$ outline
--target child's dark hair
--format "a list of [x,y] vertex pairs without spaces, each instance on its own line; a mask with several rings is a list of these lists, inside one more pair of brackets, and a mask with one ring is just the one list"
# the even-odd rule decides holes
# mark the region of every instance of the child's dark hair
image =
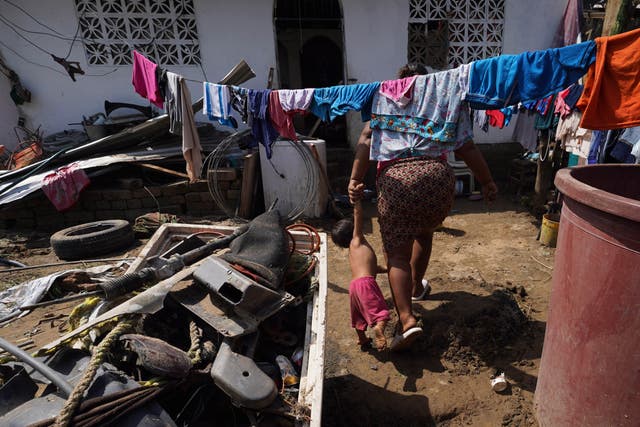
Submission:
[[397,78],[401,79],[404,78],[416,75],[421,75],[428,74],[428,71],[424,65],[417,63],[408,63],[399,69],[398,72]]
[[337,222],[334,226],[332,230],[331,235],[333,242],[337,245],[344,248],[349,248],[351,240],[353,235],[354,223],[352,218],[346,218]]

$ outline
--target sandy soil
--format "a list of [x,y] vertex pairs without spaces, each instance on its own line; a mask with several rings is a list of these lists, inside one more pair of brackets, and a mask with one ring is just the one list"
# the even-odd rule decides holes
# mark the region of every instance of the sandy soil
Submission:
[[[489,212],[482,202],[473,202],[459,197],[450,216],[445,220],[443,229],[435,233],[432,259],[426,275],[433,289],[428,300],[414,304],[414,312],[422,317],[425,327],[425,336],[407,352],[400,354],[374,351],[362,352],[356,344],[356,336],[349,323],[348,283],[351,276],[345,251],[329,243],[329,283],[324,406],[323,417],[325,426],[461,426],[525,426],[537,424],[533,412],[533,397],[543,340],[554,251],[536,241],[538,230],[534,217],[507,200],[498,200]],[[375,206],[369,205],[368,212],[371,216],[367,237],[381,255],[381,244]],[[496,370],[504,371],[510,384],[507,390],[498,394],[491,389],[490,379]],[[388,304],[393,305],[386,275],[379,275],[378,280]],[[396,321],[392,321],[386,332],[391,336]]]
[[[350,274],[346,251],[329,243],[326,359],[323,425],[328,426],[487,426],[536,426],[532,404],[543,340],[554,251],[536,241],[538,230],[535,218],[505,197],[494,204],[489,212],[483,203],[458,198],[451,216],[445,220],[444,227],[435,234],[432,260],[426,275],[433,289],[428,300],[414,304],[414,311],[423,319],[426,335],[409,350],[403,354],[359,350],[355,333],[350,327],[348,289]],[[0,335],[14,341],[30,338],[39,346],[62,334],[64,317],[59,315],[68,312],[75,302],[46,309],[37,309],[11,326],[0,329]],[[30,265],[57,261],[44,234],[5,233],[0,238],[0,255]],[[381,257],[381,244],[374,205],[366,202],[368,238]],[[60,270],[52,268],[0,275],[2,287]],[[504,371],[510,384],[507,390],[498,394],[491,389],[490,378],[497,370]],[[380,275],[377,280],[391,308],[391,296],[386,275]],[[135,256],[146,241],[138,241],[134,248],[108,256]],[[330,229],[331,221],[318,221],[312,224],[325,231]],[[391,337],[395,321],[393,317],[386,334]]]

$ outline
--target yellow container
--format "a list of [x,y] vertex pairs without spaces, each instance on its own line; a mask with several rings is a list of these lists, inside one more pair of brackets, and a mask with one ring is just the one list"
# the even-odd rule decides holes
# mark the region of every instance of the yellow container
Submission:
[[550,247],[555,247],[557,240],[559,224],[559,215],[555,214],[544,214],[541,227],[539,241],[543,244]]

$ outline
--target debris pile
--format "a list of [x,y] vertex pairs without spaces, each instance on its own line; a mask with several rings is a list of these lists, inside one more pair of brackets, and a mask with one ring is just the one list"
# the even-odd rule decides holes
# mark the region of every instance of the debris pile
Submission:
[[[215,425],[298,425],[310,422],[312,402],[308,400],[307,374],[314,365],[323,365],[310,354],[313,301],[317,296],[319,235],[310,229],[305,233],[283,227],[279,212],[272,210],[237,228],[170,224],[160,227],[125,274],[109,277],[94,270],[66,272],[41,279],[37,297],[14,298],[14,304],[5,306],[5,326],[34,304],[55,305],[59,300],[41,301],[52,290],[88,297],[81,301],[67,301],[68,314],[44,317],[44,327],[55,324],[65,335],[41,347],[28,338],[15,345],[1,338],[0,369],[0,425],[73,426],[124,425],[130,426]],[[12,295],[14,287],[4,292]],[[102,272],[113,268],[104,266]]]

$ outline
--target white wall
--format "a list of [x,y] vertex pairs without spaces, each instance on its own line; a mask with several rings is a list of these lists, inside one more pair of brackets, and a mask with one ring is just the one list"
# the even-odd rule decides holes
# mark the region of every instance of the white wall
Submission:
[[[41,124],[45,135],[70,128],[67,123],[80,122],[83,115],[87,116],[103,110],[104,100],[135,103],[145,105],[150,104],[134,92],[131,82],[131,66],[87,66],[83,45],[76,42],[69,59],[79,61],[82,68],[87,74],[103,74],[112,70],[117,71],[106,76],[77,76],[77,82],[73,82],[50,57],[20,38],[0,21],[0,39],[30,61],[50,66],[53,70],[29,64],[0,45],[7,64],[18,73],[24,86],[32,92],[32,103],[22,105],[28,126],[34,128]],[[204,0],[195,0],[195,4],[202,62],[209,80],[216,81],[221,78],[241,59],[245,59],[258,76],[246,83],[246,87],[259,88],[266,86],[269,67],[275,67],[275,54],[272,18],[272,5],[270,1],[235,0],[231,2],[216,2]],[[73,0],[20,0],[20,6],[45,23],[71,38],[75,32],[77,21]],[[0,14],[21,27],[32,30],[43,31],[41,27],[21,12],[5,2],[0,2]],[[26,34],[28,38],[49,52],[64,57],[69,48],[69,42],[42,35]],[[13,127],[15,121],[15,107],[8,96],[0,96],[0,138],[7,136],[7,126]],[[166,68],[189,78],[203,80],[203,73],[198,66],[171,66]],[[201,96],[201,84],[189,83],[193,99]],[[3,82],[0,89],[5,94]]]
[[[33,94],[31,103],[22,106],[29,127],[41,125],[46,135],[69,128],[68,123],[80,122],[83,115],[87,116],[103,110],[103,100],[129,102],[146,105],[147,101],[137,95],[131,85],[131,67],[90,66],[86,64],[84,49],[80,43],[75,43],[70,59],[78,60],[87,74],[101,74],[116,69],[114,73],[104,76],[79,76],[75,84],[50,57],[18,37],[4,24],[0,23],[0,39],[29,60],[52,67],[59,72],[29,64],[1,46],[7,64],[19,74],[23,83]],[[253,88],[262,88],[266,86],[269,67],[276,67],[272,1],[233,0],[229,1],[195,0],[202,61],[209,80],[216,81],[241,59],[245,59],[258,76],[244,85]],[[363,83],[393,78],[398,68],[406,62],[407,30],[409,8],[407,0],[343,0],[345,63],[347,77]],[[518,53],[523,51],[548,47],[564,10],[566,0],[537,0],[534,7],[530,0],[505,0],[504,53]],[[36,17],[69,37],[73,36],[77,23],[73,0],[21,0],[20,5]],[[16,116],[15,107],[8,96],[0,96],[0,138],[9,138]],[[40,35],[26,34],[29,38],[46,50],[60,56],[65,56],[70,42]],[[0,14],[26,29],[43,30],[22,13],[5,2],[0,2]],[[511,139],[512,127],[502,131],[485,134],[481,131],[475,133],[477,142],[503,142]],[[189,78],[203,80],[203,75],[199,67],[194,66],[166,67]],[[355,142],[362,126],[359,115],[353,114],[348,119],[351,142]],[[200,84],[189,83],[194,98],[201,96]],[[0,91],[6,92],[0,83]]]
[[17,139],[13,130],[13,127],[17,125],[18,117],[18,109],[12,101],[9,94],[11,89],[11,85],[5,77],[0,75],[0,145],[4,145],[7,150],[13,150],[17,143]]
[[[407,31],[409,11],[408,0],[386,0],[380,1],[358,0],[342,0],[344,20],[346,71],[348,79],[356,79],[358,84],[395,78],[398,69],[407,62]],[[352,147],[356,143],[363,126],[359,113],[348,113],[347,118],[348,136]]]

